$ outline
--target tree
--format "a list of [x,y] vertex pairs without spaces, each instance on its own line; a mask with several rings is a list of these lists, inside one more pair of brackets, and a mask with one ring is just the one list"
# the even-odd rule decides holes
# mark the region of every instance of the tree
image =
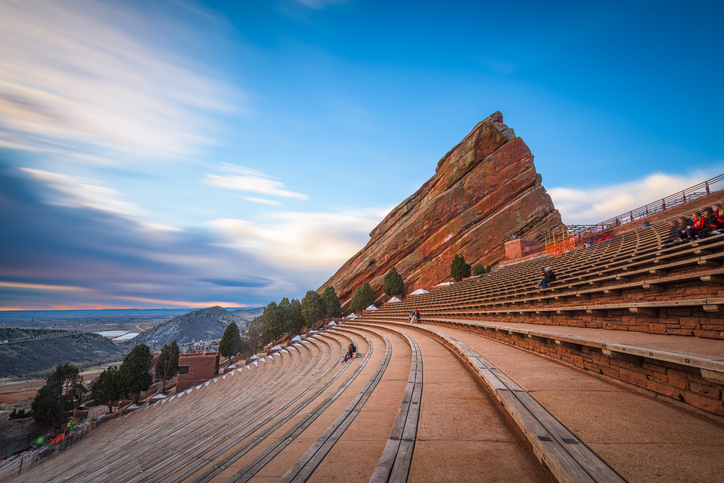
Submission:
[[180,351],[176,341],[174,340],[171,345],[165,344],[164,345],[156,361],[156,379],[162,381],[162,393],[166,393],[165,389],[166,381],[172,379],[177,374]]
[[469,277],[471,272],[471,268],[470,264],[466,263],[464,257],[456,253],[451,263],[451,275],[453,279],[457,282],[461,281],[464,278]]
[[486,269],[486,273],[490,273],[492,270],[490,265],[487,265],[485,271]]
[[301,303],[303,316],[305,320],[307,327],[313,328],[316,323],[324,316],[324,309],[325,311],[324,303],[321,296],[316,291],[310,290],[306,294]]
[[249,322],[248,326],[247,338],[249,350],[251,353],[255,353],[260,344],[262,339],[263,327],[263,316],[257,316]]
[[240,352],[242,347],[240,335],[238,327],[233,321],[226,328],[219,345],[219,351],[222,357],[228,357],[230,365],[232,361],[231,358]]
[[352,298],[351,309],[355,312],[366,309],[366,308],[374,303],[375,297],[373,292],[369,283],[365,283],[363,286],[356,291]]
[[481,264],[479,263],[473,266],[473,274],[474,276],[478,276],[483,274],[487,272],[486,271],[485,267]]
[[302,309],[302,305],[300,301],[296,299],[292,299],[290,303],[289,316],[289,324],[287,328],[287,331],[298,335],[301,331],[305,324],[305,321]]
[[277,339],[283,336],[289,330],[291,311],[291,304],[288,298],[284,297],[279,303],[277,307],[277,313],[275,329],[275,334],[274,339]]
[[145,391],[152,385],[153,381],[150,371],[151,365],[153,359],[149,347],[143,343],[136,346],[126,355],[120,368],[120,379],[124,392],[132,395],[134,404],[137,403],[140,392]]
[[276,302],[271,302],[266,307],[262,315],[263,320],[262,331],[262,337],[264,342],[268,342],[278,337],[278,321],[277,306]]
[[82,378],[79,374],[78,368],[69,364],[57,365],[56,370],[47,377],[45,386],[41,387],[34,399],[31,406],[32,417],[37,421],[51,420],[57,429],[60,425],[66,411],[73,408],[75,402],[79,405],[83,392]]
[[394,266],[385,274],[383,285],[383,292],[390,297],[395,296],[402,295],[404,291],[404,282],[401,276],[397,272]]
[[324,290],[321,296],[324,306],[324,316],[331,318],[340,315],[341,311],[341,304],[335,290],[333,286],[327,286]]
[[98,403],[102,403],[107,405],[110,413],[112,408],[113,402],[119,400],[123,395],[123,389],[120,377],[120,373],[116,366],[111,366],[103,371],[96,380],[93,381],[91,392],[91,398]]

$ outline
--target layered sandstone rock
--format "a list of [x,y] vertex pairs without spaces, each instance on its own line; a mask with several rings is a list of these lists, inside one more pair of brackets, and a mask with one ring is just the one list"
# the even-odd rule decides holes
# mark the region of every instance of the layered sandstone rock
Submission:
[[503,122],[502,114],[497,112],[481,122],[456,146],[439,161],[435,174],[415,193],[390,212],[387,216],[370,234],[371,238],[365,247],[342,266],[320,289],[333,284],[342,303],[347,305],[354,291],[364,283],[369,281],[376,295],[380,296],[384,274],[394,265],[404,279],[407,293],[419,288],[430,288],[449,277],[451,259],[460,252],[470,264],[494,265],[502,259],[504,239],[512,235],[535,238],[561,225],[561,218],[541,183],[541,177],[536,173],[530,149]]

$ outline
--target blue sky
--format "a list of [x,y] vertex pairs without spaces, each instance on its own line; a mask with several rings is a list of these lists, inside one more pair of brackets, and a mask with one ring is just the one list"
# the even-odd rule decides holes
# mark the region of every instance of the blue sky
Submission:
[[566,223],[594,223],[724,172],[722,62],[724,9],[719,2],[516,2],[408,2],[280,0],[234,2],[31,0],[0,3],[0,224],[0,308],[200,307],[216,303],[226,306],[262,305],[285,296],[298,297],[321,284],[368,241],[368,233],[385,215],[433,174],[437,161],[481,120],[497,110],[534,153],[536,166]]

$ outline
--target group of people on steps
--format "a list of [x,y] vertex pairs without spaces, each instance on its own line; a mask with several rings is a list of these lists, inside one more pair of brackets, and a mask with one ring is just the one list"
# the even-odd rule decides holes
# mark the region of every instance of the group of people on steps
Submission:
[[697,239],[702,239],[707,236],[720,234],[724,229],[724,207],[718,203],[701,211],[696,211],[692,213],[690,218],[684,216],[680,217],[675,221],[670,221],[671,231],[671,236],[676,244]]

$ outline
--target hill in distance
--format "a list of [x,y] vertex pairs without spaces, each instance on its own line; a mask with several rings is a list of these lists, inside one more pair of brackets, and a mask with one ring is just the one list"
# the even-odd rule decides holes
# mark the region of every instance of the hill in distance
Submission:
[[0,329],[0,340],[10,340],[25,337],[34,337],[43,336],[49,338],[35,339],[20,342],[0,344],[0,377],[12,377],[23,376],[46,377],[56,366],[67,362],[76,366],[81,369],[122,359],[124,351],[106,338],[92,333],[78,333],[70,335],[54,336],[56,333],[65,334],[65,331],[56,331],[41,329],[26,330],[9,328],[11,329]]
[[256,317],[262,315],[265,307],[258,307],[256,308],[247,308],[237,309],[229,311],[229,312],[242,320],[248,324],[248,323]]
[[127,345],[134,345],[143,343],[151,347],[159,347],[176,340],[178,344],[195,342],[221,338],[227,326],[233,322],[239,325],[245,325],[243,320],[220,306],[215,306],[194,311],[174,318],[142,333],[130,341]]

